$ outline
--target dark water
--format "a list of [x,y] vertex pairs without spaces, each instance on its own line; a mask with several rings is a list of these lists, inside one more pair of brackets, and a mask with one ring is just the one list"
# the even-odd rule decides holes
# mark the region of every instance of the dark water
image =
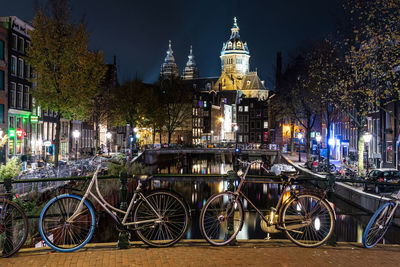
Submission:
[[[150,182],[151,189],[164,188],[172,190],[177,192],[183,196],[190,206],[191,210],[192,221],[185,237],[187,239],[202,239],[199,227],[199,220],[200,210],[210,196],[216,193],[221,192],[227,189],[228,183],[220,178],[203,178],[199,177],[187,178],[170,177],[166,178],[154,179]],[[187,166],[183,166],[183,159],[167,159],[162,163],[157,166],[152,167],[152,172],[164,173],[221,174],[225,173],[233,168],[230,156],[221,156],[203,155],[190,158]],[[353,206],[337,198],[331,199],[334,204],[337,217],[335,229],[336,241],[361,242],[364,229],[369,220],[372,215]],[[281,188],[279,184],[246,183],[243,191],[256,206],[257,208],[266,213],[268,209],[275,206],[279,199]],[[261,218],[244,199],[245,215],[244,227],[237,237],[239,239],[262,239],[267,237],[267,233],[263,232],[260,225]],[[100,235],[96,235],[94,241],[115,241],[117,238],[115,231],[108,231],[109,219],[103,218],[103,222],[100,222],[99,228]],[[386,234],[383,242],[396,244],[400,243],[400,228],[392,226]],[[271,239],[286,238],[283,233],[269,235]],[[251,171],[252,174],[261,174],[259,166],[255,166]]]

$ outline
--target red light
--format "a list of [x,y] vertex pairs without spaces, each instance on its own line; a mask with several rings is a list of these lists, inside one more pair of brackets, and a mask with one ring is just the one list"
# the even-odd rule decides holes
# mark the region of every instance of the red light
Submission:
[[384,180],[381,176],[379,179],[379,182],[383,182]]
[[23,133],[23,130],[21,129],[17,129],[16,131],[17,137],[20,137],[18,138],[22,137]]

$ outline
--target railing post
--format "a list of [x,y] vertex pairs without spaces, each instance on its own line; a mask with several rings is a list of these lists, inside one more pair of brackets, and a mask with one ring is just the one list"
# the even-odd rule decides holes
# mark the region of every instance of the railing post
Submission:
[[[5,231],[5,240],[1,242],[4,242],[4,247],[3,249],[5,253],[7,253],[13,250],[13,242],[9,242],[6,240],[12,240],[13,234],[10,229],[12,229],[12,220],[8,220],[7,224],[5,226],[6,230]],[[12,179],[10,178],[5,178],[4,181],[4,187],[7,194],[6,197],[8,200],[12,200],[12,193],[11,195],[12,189]],[[5,214],[3,215],[7,217],[7,214]],[[7,212],[7,209],[5,209],[5,212]]]
[[[228,177],[227,178],[228,183],[227,190],[233,192],[234,192],[235,189],[234,182],[237,178],[237,171],[231,170],[227,172]],[[228,239],[233,235],[234,231],[234,219],[233,217],[229,217],[228,219],[227,226],[227,232],[225,238],[226,241]],[[229,244],[231,245],[235,245],[237,244],[237,240],[235,239]],[[233,209],[235,208],[233,207],[232,207]]]
[[[326,175],[327,181],[327,195],[328,201],[332,202],[333,204],[333,197],[335,181],[336,177],[332,174],[330,173]],[[336,233],[336,229],[333,229],[333,232],[331,236],[327,242],[327,244],[333,246],[337,246],[337,240]],[[335,220],[337,219],[335,218],[334,218]],[[333,206],[332,208],[334,208]]]
[[[127,190],[128,192],[127,183],[127,178],[128,176],[126,171],[122,170],[120,173],[120,184],[121,182],[120,191],[120,209],[123,210],[127,210]],[[118,241],[118,245],[117,245],[119,249],[128,249],[129,247],[129,233],[126,231],[121,231],[119,234]]]

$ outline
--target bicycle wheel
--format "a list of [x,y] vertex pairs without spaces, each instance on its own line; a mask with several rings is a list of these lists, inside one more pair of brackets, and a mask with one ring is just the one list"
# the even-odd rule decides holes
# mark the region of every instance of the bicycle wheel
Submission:
[[[190,218],[186,205],[179,196],[172,192],[162,191],[157,192],[153,192],[146,196],[146,199],[139,202],[136,207],[133,214],[133,222],[138,222],[134,229],[141,240],[145,243],[153,247],[167,247],[172,245],[179,241],[183,237],[187,230]],[[154,211],[155,209],[161,217],[160,219]],[[139,223],[142,221],[147,221],[150,220],[150,222]]]
[[222,246],[227,244],[234,240],[242,227],[244,219],[244,212],[242,203],[238,197],[231,192],[226,192],[214,195],[209,199],[201,210],[200,219],[200,227],[203,237],[211,244],[217,246]]
[[374,214],[370,220],[363,234],[362,240],[363,246],[367,248],[371,248],[377,244],[383,237],[387,231],[392,222],[393,218],[392,216],[389,220],[390,215],[395,206],[394,202],[388,202],[379,208]]
[[56,250],[62,252],[72,252],[82,247],[88,243],[93,235],[95,224],[95,214],[93,209],[87,200],[84,201],[82,206],[73,220],[69,221],[70,218],[78,208],[82,198],[78,196],[70,194],[65,194],[56,197],[49,201],[43,209],[40,216],[39,225],[40,234],[47,245]]
[[13,202],[6,199],[1,199],[0,202],[0,250],[1,252],[0,257],[8,257],[14,254],[22,247],[26,240],[28,233],[28,221],[26,216],[24,212],[21,207],[17,204]]
[[289,200],[283,208],[281,216],[281,222],[286,234],[291,241],[300,246],[305,247],[318,247],[328,240],[334,229],[334,222],[335,220],[333,211],[329,203],[317,196],[306,194],[304,195],[299,195]]

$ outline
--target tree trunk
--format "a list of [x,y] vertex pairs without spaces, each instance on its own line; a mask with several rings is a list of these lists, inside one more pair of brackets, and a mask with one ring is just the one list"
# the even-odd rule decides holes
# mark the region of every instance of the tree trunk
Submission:
[[358,137],[357,135],[358,153],[358,175],[362,176],[362,172],[364,169],[364,161],[363,163],[364,157],[364,141],[362,137],[363,137],[364,131],[364,126],[362,125],[363,126],[358,126],[357,129]]
[[162,144],[162,132],[160,129],[159,134],[160,144]]
[[293,155],[294,149],[294,134],[295,126],[293,121],[291,121],[290,128],[290,155]]
[[156,133],[155,128],[153,125],[152,137],[153,141],[152,139],[153,146],[155,143]]
[[58,167],[59,156],[60,148],[60,136],[61,124],[60,119],[61,115],[59,111],[57,112],[56,121],[56,127],[55,144],[55,152],[54,150],[55,156],[55,166]]
[[99,132],[99,120],[97,116],[96,116],[94,125],[95,127],[95,144],[94,155],[97,155],[98,151],[99,146],[100,148]]
[[306,158],[308,162],[310,159],[310,151],[311,133],[312,129],[311,120],[311,114],[307,114],[307,120],[306,137]]
[[330,147],[329,143],[330,135],[330,128],[331,122],[329,109],[328,105],[326,111],[327,113],[327,117],[326,115],[327,121],[326,119],[327,135],[326,144],[327,152],[327,156],[326,160],[327,168],[328,172],[330,172]]
[[171,142],[172,132],[168,131],[168,144],[172,143]]

